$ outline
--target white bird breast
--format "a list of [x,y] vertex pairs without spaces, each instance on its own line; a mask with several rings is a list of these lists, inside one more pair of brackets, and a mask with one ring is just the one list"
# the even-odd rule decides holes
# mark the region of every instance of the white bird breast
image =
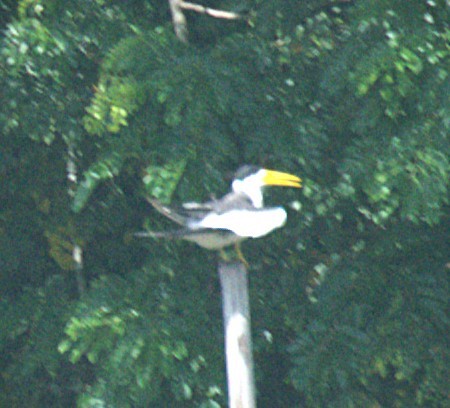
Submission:
[[286,211],[280,207],[266,209],[256,210],[234,210],[220,214],[212,213],[208,215],[202,220],[189,226],[194,228],[226,229],[242,237],[247,237],[256,238],[261,237],[269,233],[273,230],[281,227],[285,224],[287,216]]

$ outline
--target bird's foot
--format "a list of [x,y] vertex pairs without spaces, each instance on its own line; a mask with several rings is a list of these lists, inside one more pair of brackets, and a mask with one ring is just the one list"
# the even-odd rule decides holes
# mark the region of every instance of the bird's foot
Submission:
[[225,262],[227,263],[236,262],[236,261],[242,263],[247,269],[249,268],[249,264],[245,258],[240,248],[239,244],[235,244],[235,252],[234,256],[229,252],[228,252],[223,249],[219,251],[221,259]]

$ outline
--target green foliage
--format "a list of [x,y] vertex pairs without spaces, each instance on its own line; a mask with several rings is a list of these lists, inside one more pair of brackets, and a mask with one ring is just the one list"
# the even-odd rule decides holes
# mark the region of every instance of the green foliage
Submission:
[[185,170],[188,159],[187,157],[175,157],[172,161],[167,163],[163,166],[148,166],[145,170],[145,175],[143,179],[146,194],[150,197],[154,197],[163,202],[168,202],[175,190]]
[[[162,273],[158,274],[150,270],[145,272],[140,271],[126,279],[102,277],[94,282],[89,294],[83,298],[65,328],[66,339],[60,342],[58,349],[60,353],[68,353],[71,363],[76,364],[84,357],[95,367],[100,376],[79,399],[79,406],[89,407],[96,401],[102,400],[107,404],[114,404],[124,407],[138,405],[142,406],[160,406],[173,398],[177,401],[213,400],[217,393],[210,393],[215,386],[210,371],[209,376],[210,385],[206,389],[204,384],[198,383],[198,379],[208,364],[209,358],[189,350],[186,342],[189,338],[190,329],[188,323],[180,316],[175,318],[178,301],[169,293],[173,290],[170,274]],[[199,317],[204,315],[205,311],[199,311]],[[103,378],[108,378],[107,384]]]
[[[70,72],[70,61],[64,58],[66,47],[64,42],[57,40],[40,21],[32,18],[22,23],[11,24],[3,41],[2,54],[8,70],[10,80],[5,90],[6,109],[2,114],[2,130],[7,134],[13,132],[25,135],[35,140],[41,140],[48,144],[53,142],[57,130],[56,125],[59,120],[63,120],[64,105],[62,101],[64,93],[61,85],[68,81],[67,76]],[[38,107],[49,111],[49,115],[44,118],[40,116]]]
[[[3,300],[1,304],[2,326],[0,342],[2,355],[9,355],[2,363],[2,387],[11,390],[3,398],[2,404],[9,406],[44,406],[48,404],[56,406],[63,406],[64,402],[69,402],[75,389],[71,391],[71,395],[64,396],[58,395],[62,384],[61,379],[62,372],[61,361],[57,351],[57,347],[65,320],[69,316],[70,298],[68,292],[68,288],[62,276],[55,275],[42,287],[24,289],[14,302]],[[70,382],[73,372],[67,370],[65,375]],[[29,393],[24,393],[24,386],[33,391]]]
[[[425,128],[421,126],[422,133],[417,131],[409,136],[407,141],[394,137],[389,142],[382,145],[378,142],[363,141],[352,149],[351,155],[342,170],[351,177],[355,184],[359,185],[368,198],[368,206],[360,207],[359,211],[377,224],[382,224],[398,210],[401,217],[415,222],[424,221],[430,224],[437,223],[442,215],[443,206],[448,203],[448,175],[450,171],[448,156],[440,150],[439,146],[446,144],[443,136],[433,147],[432,135],[428,135],[427,142],[424,146],[423,138],[427,137]],[[366,167],[363,175],[355,162],[365,156]],[[352,156],[359,158],[355,160]]]
[[[130,237],[144,225],[153,231],[174,227],[152,210],[143,197],[152,196],[168,203],[207,199],[227,191],[230,175],[241,163],[254,163],[298,174],[305,181],[302,191],[269,192],[266,202],[290,203],[287,227],[262,240],[245,243],[244,251],[251,266],[251,299],[259,406],[351,407],[372,406],[445,406],[448,396],[447,299],[450,148],[449,9],[446,1],[256,1],[250,5],[248,25],[186,12],[191,44],[183,44],[174,36],[167,1],[22,0],[0,2],[3,11],[0,62],[3,103],[0,112],[0,271],[1,294],[0,367],[0,406],[218,407],[226,405],[220,303],[214,256],[183,242],[137,241]],[[247,9],[249,5],[215,0],[207,5],[224,10]],[[73,252],[76,244],[82,249],[82,268],[77,270]]]
[[111,179],[118,175],[123,165],[123,158],[118,151],[107,152],[107,154],[103,157],[99,158],[86,172],[84,179],[78,187],[73,201],[72,208],[75,212],[79,212],[85,205],[94,189],[102,182],[106,180]]
[[[311,405],[316,404],[330,406],[358,406],[362,400],[368,405],[377,404],[381,406],[442,406],[446,398],[446,392],[441,376],[447,369],[448,352],[440,339],[444,338],[449,325],[448,317],[445,312],[448,287],[445,270],[437,260],[442,255],[443,247],[429,248],[428,258],[415,265],[408,260],[407,255],[418,243],[415,239],[408,247],[391,254],[385,250],[385,258],[398,257],[403,251],[406,261],[399,266],[399,262],[390,262],[391,267],[380,267],[374,263],[368,268],[367,249],[352,259],[351,265],[341,261],[329,271],[329,277],[316,295],[317,301],[307,326],[300,329],[298,338],[290,350],[294,357],[295,367],[290,375],[296,388],[305,392]],[[380,394],[376,388],[382,385],[393,392]],[[429,274],[429,268],[436,268],[437,274]],[[334,389],[333,395],[326,391],[328,387]],[[425,375],[435,369],[436,375]]]

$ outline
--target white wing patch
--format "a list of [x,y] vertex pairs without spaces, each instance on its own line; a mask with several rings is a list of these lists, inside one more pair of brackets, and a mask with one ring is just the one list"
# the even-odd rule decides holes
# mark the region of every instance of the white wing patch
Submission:
[[222,229],[230,230],[239,236],[255,238],[261,237],[269,233],[273,230],[281,227],[285,224],[287,216],[286,211],[281,207],[259,210],[233,210],[222,214],[210,213],[202,220],[188,225],[194,229],[199,228]]

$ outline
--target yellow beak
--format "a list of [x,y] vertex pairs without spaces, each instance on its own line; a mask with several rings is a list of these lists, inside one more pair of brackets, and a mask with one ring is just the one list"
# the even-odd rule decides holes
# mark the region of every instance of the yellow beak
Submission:
[[264,169],[265,173],[263,177],[263,181],[264,185],[283,186],[299,188],[301,187],[301,179],[298,177],[290,174],[277,171],[269,170]]

